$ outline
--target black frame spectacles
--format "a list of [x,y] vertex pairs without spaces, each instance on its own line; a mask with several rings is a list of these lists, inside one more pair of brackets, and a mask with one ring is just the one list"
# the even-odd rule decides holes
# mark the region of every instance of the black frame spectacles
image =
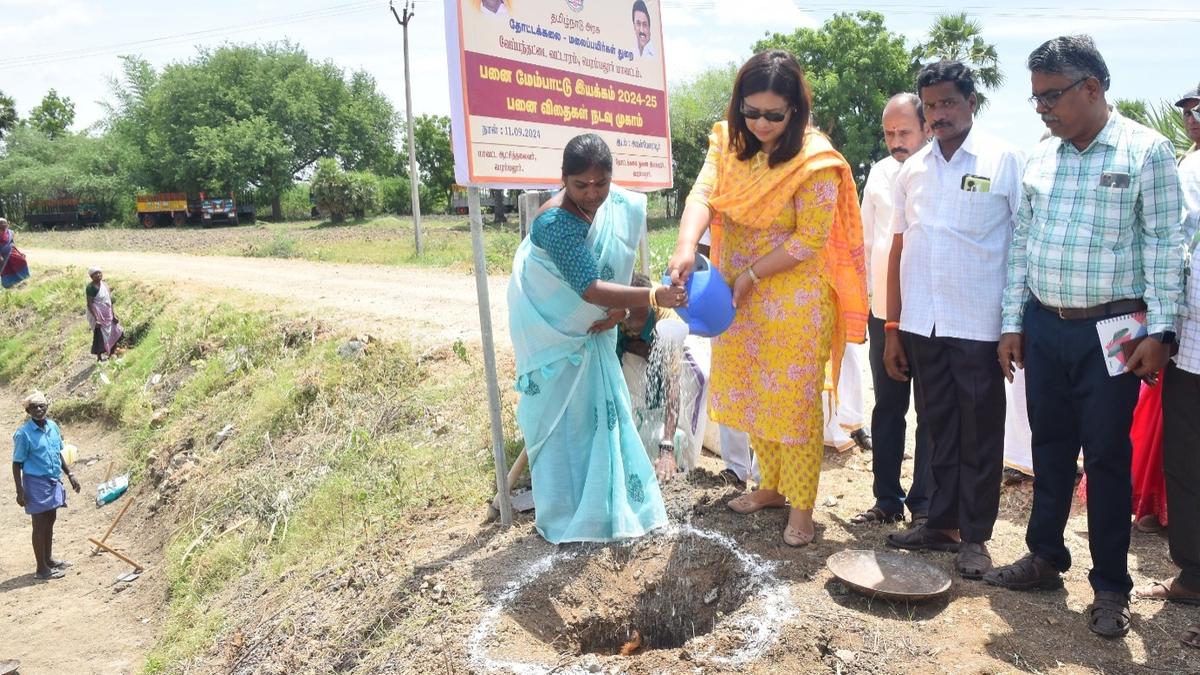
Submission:
[[1065,94],[1093,76],[1087,75],[1078,79],[1062,89],[1053,90],[1033,95],[1027,99],[1036,109],[1040,104],[1044,106],[1048,109],[1053,109]]
[[791,110],[790,108],[782,112],[776,111],[762,111],[742,104],[740,111],[743,117],[749,120],[756,120],[761,117],[772,123],[778,123],[784,121]]

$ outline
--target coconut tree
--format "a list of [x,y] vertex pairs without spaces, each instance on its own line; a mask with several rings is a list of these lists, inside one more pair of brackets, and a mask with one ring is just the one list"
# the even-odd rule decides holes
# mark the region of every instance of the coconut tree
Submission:
[[[959,61],[970,67],[974,73],[977,89],[994,90],[1003,84],[1005,78],[999,66],[999,57],[995,46],[984,41],[981,24],[977,21],[969,19],[968,14],[964,13],[939,15],[930,29],[926,41],[917,45],[913,52],[914,60],[921,63],[941,59]],[[982,91],[976,91],[980,109],[986,105],[987,99]]]

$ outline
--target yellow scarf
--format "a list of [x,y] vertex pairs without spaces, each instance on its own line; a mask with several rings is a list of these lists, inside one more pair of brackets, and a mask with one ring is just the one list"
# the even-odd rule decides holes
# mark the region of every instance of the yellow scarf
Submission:
[[855,181],[850,166],[824,135],[810,128],[799,153],[788,162],[753,175],[750,162],[739,160],[729,138],[727,122],[721,121],[714,125],[709,141],[722,149],[717,182],[709,204],[718,215],[710,224],[713,259],[718,259],[724,221],[728,219],[743,226],[760,229],[770,226],[794,196],[796,191],[817,171],[833,167],[838,173],[840,181],[835,217],[824,249],[827,271],[834,287],[836,303],[836,319],[831,362],[834,390],[839,377],[842,356],[847,342],[859,344],[865,341],[868,309],[863,231]]

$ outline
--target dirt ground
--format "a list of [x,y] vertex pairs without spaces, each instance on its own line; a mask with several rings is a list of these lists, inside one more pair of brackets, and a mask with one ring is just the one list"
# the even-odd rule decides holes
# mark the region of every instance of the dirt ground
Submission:
[[[479,341],[479,314],[474,275],[412,268],[342,264],[280,259],[182,255],[163,253],[64,250],[22,248],[35,265],[80,268],[81,283],[86,284],[86,269],[95,265],[104,269],[119,303],[119,278],[125,276],[169,282],[181,294],[208,295],[215,291],[244,305],[320,316],[322,320],[353,332],[370,331],[382,336],[405,338],[432,344],[442,344],[460,339],[468,343]],[[506,277],[489,277],[489,298],[493,328],[498,345],[507,345]]]
[[[790,549],[779,540],[787,515],[779,509],[741,517],[724,506],[738,491],[719,482],[720,459],[705,455],[698,470],[671,483],[665,490],[671,520],[729,542],[719,573],[695,573],[696,593],[672,611],[692,612],[713,630],[681,646],[642,645],[630,656],[615,655],[611,639],[599,643],[596,654],[579,654],[587,621],[609,620],[628,636],[646,616],[635,611],[681,549],[660,533],[635,544],[652,562],[633,564],[629,546],[549,545],[538,536],[527,513],[508,529],[486,519],[486,509],[436,509],[415,514],[408,525],[369,544],[359,567],[298,581],[281,579],[279,588],[261,597],[232,597],[227,612],[242,625],[222,640],[239,646],[222,656],[219,649],[200,671],[247,673],[317,672],[305,637],[364,628],[378,638],[369,652],[343,655],[333,670],[360,673],[570,672],[649,673],[1200,673],[1200,651],[1181,646],[1175,638],[1185,625],[1200,620],[1198,609],[1134,600],[1132,633],[1123,640],[1105,641],[1088,632],[1084,613],[1089,600],[1086,516],[1077,503],[1066,537],[1076,563],[1060,592],[1017,593],[955,578],[946,597],[913,605],[867,600],[838,583],[825,567],[828,556],[849,548],[882,550],[885,533],[902,526],[849,526],[849,517],[872,504],[869,453],[826,453],[817,505],[818,541],[803,549]],[[270,260],[194,258],[161,254],[63,252],[29,251],[40,264],[108,266],[112,274],[182,281],[180,290],[215,291],[234,300],[307,312],[319,310],[341,324],[434,343],[458,338],[473,344],[477,321],[472,277],[395,269]],[[123,592],[108,587],[123,567],[106,557],[87,559],[83,536],[101,534],[114,508],[97,511],[76,496],[56,539],[77,563],[66,580],[44,585],[27,583],[27,519],[14,507],[4,512],[0,561],[9,579],[0,586],[5,605],[0,645],[19,644],[17,655],[30,663],[26,672],[125,672],[105,659],[136,663],[150,643],[162,599],[144,577]],[[1031,496],[1029,482],[1006,487],[991,552],[1000,564],[1020,557]],[[1134,533],[1130,564],[1137,585],[1174,574],[1163,536]],[[55,632],[78,639],[67,645],[82,660],[67,670],[56,646],[28,646],[28,636]],[[490,280],[497,339],[504,345],[503,279]],[[953,554],[914,554],[951,573]],[[37,633],[15,625],[17,612],[40,622]],[[95,485],[104,459],[84,469],[85,483]],[[0,421],[15,426],[20,412],[7,403]],[[752,637],[758,641],[746,658],[729,656]],[[117,538],[137,555],[139,542],[127,532]],[[695,606],[716,589],[715,612]],[[99,430],[67,430],[83,440]],[[720,597],[731,589],[747,598]]]
[[[73,472],[84,486],[81,494],[69,493],[67,508],[60,510],[55,528],[54,556],[73,562],[63,579],[44,581],[34,579],[35,566],[30,541],[30,518],[16,505],[10,476],[4,476],[0,504],[0,660],[16,659],[22,662],[22,675],[65,674],[125,675],[141,672],[144,654],[151,648],[162,613],[162,590],[155,580],[160,571],[150,562],[157,555],[141,530],[139,505],[135,503],[106,543],[113,544],[126,555],[148,566],[145,573],[133,583],[117,582],[117,577],[133,569],[109,554],[92,556],[87,537],[100,539],[129,497],[125,496],[99,509],[94,502],[96,484],[102,481],[110,461],[120,457],[120,444],[115,433],[94,425],[63,425],[64,440],[77,446],[80,454]],[[25,419],[14,392],[0,392],[0,430],[13,431]]]

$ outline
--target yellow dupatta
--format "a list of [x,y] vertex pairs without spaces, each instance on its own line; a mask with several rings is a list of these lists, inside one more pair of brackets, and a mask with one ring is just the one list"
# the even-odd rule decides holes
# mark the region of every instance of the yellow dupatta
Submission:
[[804,183],[817,171],[832,168],[838,172],[840,185],[834,219],[824,250],[827,272],[834,286],[836,305],[834,338],[831,358],[832,380],[835,393],[846,342],[861,343],[865,341],[868,310],[863,232],[856,186],[850,166],[824,135],[810,127],[800,152],[787,162],[754,175],[749,162],[739,160],[730,140],[726,120],[714,124],[710,142],[722,149],[716,185],[709,200],[710,207],[718,214],[711,223],[712,259],[718,259],[725,218],[749,228],[762,229],[770,226]]

